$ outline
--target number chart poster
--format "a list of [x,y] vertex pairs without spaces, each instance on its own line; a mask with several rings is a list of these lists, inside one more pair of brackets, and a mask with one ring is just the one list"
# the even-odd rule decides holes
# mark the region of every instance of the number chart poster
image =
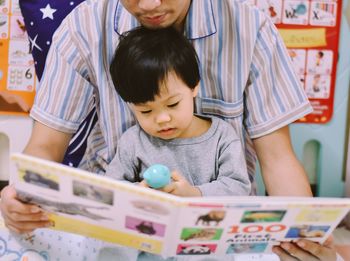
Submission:
[[30,44],[24,24],[22,15],[19,7],[18,0],[0,0],[0,114],[23,115],[27,115],[34,101],[36,79],[34,65],[34,61],[32,57]]
[[312,113],[298,121],[304,123],[326,123],[330,121],[333,113],[336,71],[338,56],[338,50],[342,0],[247,0],[250,4],[255,5],[269,16],[275,24],[279,31],[287,47],[294,67],[299,77],[301,85],[303,86],[314,110]]

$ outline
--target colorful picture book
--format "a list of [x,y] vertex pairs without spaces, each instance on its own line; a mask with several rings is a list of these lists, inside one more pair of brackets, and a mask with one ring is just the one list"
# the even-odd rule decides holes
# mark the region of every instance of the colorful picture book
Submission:
[[11,156],[19,171],[10,177],[21,201],[38,204],[50,213],[50,218],[55,224],[54,229],[79,234],[161,255],[165,257],[180,255],[226,255],[244,253],[256,253],[271,252],[272,245],[277,245],[282,241],[292,241],[303,237],[322,244],[350,209],[350,199],[338,198],[245,197],[216,197],[182,198],[126,182],[113,180],[105,177],[44,160],[20,154],[15,154]]

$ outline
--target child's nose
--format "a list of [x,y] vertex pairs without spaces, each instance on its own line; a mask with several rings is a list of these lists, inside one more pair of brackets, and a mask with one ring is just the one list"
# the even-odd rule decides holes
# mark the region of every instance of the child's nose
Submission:
[[163,112],[161,113],[159,113],[156,117],[156,123],[159,124],[169,122],[171,119],[171,117],[169,113]]

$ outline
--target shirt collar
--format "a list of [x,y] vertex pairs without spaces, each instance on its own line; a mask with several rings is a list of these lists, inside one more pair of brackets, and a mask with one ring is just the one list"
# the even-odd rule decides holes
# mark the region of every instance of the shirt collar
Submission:
[[[212,6],[212,0],[192,0],[190,8],[186,19],[185,26],[185,34],[188,39],[196,39],[206,37],[216,33],[215,19]],[[131,15],[123,6],[119,0],[115,10],[114,27],[114,31],[120,35],[140,25],[136,18]]]

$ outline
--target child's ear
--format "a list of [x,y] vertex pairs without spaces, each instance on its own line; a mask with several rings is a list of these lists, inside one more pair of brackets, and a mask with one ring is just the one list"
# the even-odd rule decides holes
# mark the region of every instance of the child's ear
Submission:
[[193,90],[193,98],[197,96],[199,89],[199,82]]

